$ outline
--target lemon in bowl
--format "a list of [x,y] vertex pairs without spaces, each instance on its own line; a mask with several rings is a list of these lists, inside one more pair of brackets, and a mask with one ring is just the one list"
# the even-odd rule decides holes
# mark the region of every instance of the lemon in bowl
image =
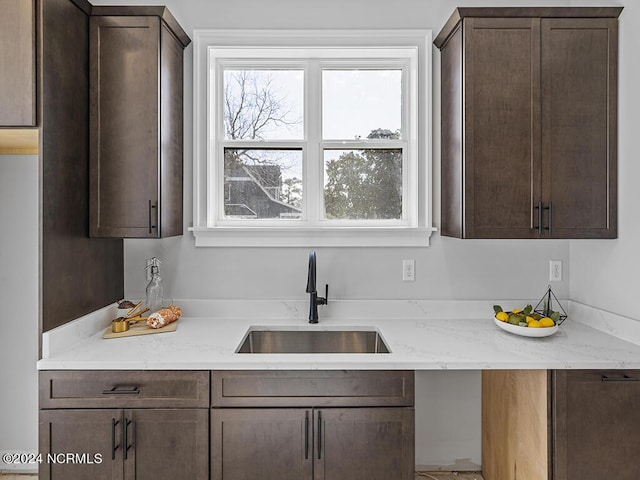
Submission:
[[504,311],[500,305],[494,305],[494,322],[502,329],[517,335],[533,337],[542,337],[549,336],[555,333],[558,328],[554,319],[542,315],[533,311],[532,305],[526,305],[523,309],[515,308],[509,311]]

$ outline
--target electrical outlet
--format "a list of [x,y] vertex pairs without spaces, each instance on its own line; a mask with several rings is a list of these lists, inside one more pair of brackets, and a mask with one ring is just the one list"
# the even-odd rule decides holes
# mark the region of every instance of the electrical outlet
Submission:
[[550,260],[549,265],[549,281],[562,281],[562,260]]
[[415,281],[415,260],[411,259],[403,260],[403,281],[407,282],[410,281],[412,282]]

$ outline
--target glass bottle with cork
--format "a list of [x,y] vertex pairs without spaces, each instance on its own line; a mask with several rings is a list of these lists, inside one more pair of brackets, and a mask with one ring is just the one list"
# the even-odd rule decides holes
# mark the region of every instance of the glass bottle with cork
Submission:
[[151,278],[146,288],[146,305],[150,310],[150,312],[155,312],[164,306],[164,300],[162,280],[160,276],[159,266],[162,262],[156,257],[152,257],[148,262],[146,269],[150,269]]

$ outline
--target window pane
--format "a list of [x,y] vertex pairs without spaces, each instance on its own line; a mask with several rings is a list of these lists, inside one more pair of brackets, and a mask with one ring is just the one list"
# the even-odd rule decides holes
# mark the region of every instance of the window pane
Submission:
[[322,109],[323,139],[329,139],[401,138],[402,122],[402,69],[374,70],[355,70],[323,70],[322,81]]
[[402,149],[351,149],[349,150],[324,150],[324,206],[326,219],[402,219]]
[[225,139],[255,139],[259,140],[278,139],[304,139],[303,116],[304,74],[302,70],[273,70],[235,69],[224,71],[223,112],[224,117]]
[[277,219],[296,219],[301,217],[302,211],[302,150],[252,149],[236,149],[226,148],[225,153],[224,182],[224,218]]

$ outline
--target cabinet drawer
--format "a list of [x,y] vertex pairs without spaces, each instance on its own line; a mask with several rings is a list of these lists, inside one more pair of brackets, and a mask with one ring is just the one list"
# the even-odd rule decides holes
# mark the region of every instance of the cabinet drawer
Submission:
[[219,371],[212,371],[212,405],[216,407],[237,406],[414,406],[414,371]]
[[556,386],[559,387],[564,384],[578,384],[591,383],[600,384],[603,382],[608,382],[612,383],[619,382],[640,382],[640,370],[557,370],[553,372],[556,379]]
[[40,408],[91,408],[124,407],[154,408],[161,407],[192,408],[207,408],[209,404],[209,371],[41,371],[39,384]]

